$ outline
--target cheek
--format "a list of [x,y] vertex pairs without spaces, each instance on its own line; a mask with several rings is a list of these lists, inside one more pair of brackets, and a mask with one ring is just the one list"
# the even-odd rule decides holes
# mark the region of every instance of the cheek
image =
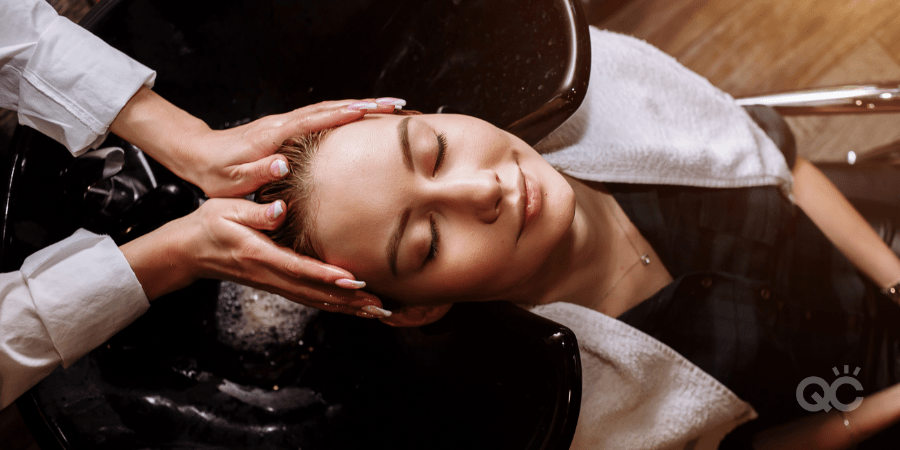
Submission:
[[514,242],[501,242],[485,239],[487,240],[469,240],[458,243],[453,249],[445,249],[448,254],[428,284],[435,288],[435,292],[442,297],[451,297],[468,296],[472,297],[493,296],[517,284],[517,273],[522,272],[515,267],[521,260],[515,249]]

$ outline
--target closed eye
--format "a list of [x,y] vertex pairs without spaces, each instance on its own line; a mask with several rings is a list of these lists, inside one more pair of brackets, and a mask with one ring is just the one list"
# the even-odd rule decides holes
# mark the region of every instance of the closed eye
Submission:
[[438,251],[438,247],[440,239],[434,216],[431,216],[430,220],[431,230],[432,239],[430,248],[424,262],[426,264],[431,261],[435,259]]
[[443,162],[445,156],[447,145],[447,139],[445,133],[440,133],[437,137],[438,150],[433,172],[433,177],[440,168]]

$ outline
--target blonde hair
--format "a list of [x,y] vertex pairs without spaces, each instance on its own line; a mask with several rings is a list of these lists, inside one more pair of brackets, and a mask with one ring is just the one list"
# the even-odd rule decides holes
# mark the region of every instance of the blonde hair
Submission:
[[290,248],[299,254],[319,259],[312,223],[315,215],[313,202],[312,161],[325,137],[331,132],[332,128],[288,138],[276,152],[285,156],[290,172],[281,179],[269,183],[261,187],[256,196],[258,203],[269,203],[280,199],[285,202],[285,219],[280,227],[266,233],[276,244]]

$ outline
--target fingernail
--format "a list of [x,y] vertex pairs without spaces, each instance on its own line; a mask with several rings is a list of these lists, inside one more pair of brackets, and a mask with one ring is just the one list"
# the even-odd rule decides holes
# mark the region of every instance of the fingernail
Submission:
[[390,317],[393,312],[371,305],[361,308],[361,310],[367,313],[380,317]]
[[283,207],[281,201],[276,201],[268,207],[267,212],[267,216],[272,220],[276,219],[284,212]]
[[271,173],[275,176],[280,178],[285,176],[289,172],[286,163],[282,160],[278,159],[271,164],[270,169]]
[[405,100],[397,98],[389,97],[382,98],[376,99],[376,103],[383,105],[391,105],[395,106],[395,109],[400,109],[408,103]]
[[347,106],[347,109],[352,110],[374,110],[379,106],[375,103],[369,102],[355,102]]
[[349,307],[358,308],[358,309],[367,306],[376,304],[377,300],[372,299],[368,298],[359,299],[351,297],[346,299],[349,303],[348,304]]
[[357,311],[356,314],[357,317],[365,318],[369,319],[373,319],[377,318],[377,316],[361,311]]
[[335,284],[339,287],[346,289],[360,289],[365,287],[366,283],[363,281],[357,281],[343,278],[335,281]]

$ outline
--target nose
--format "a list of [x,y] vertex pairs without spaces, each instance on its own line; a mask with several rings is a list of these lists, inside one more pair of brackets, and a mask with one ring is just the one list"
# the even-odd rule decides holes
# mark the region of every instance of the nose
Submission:
[[457,211],[465,213],[472,212],[478,220],[489,224],[495,222],[499,215],[503,193],[499,177],[496,172],[489,170],[482,170],[468,175],[448,178],[437,183],[434,190],[434,200],[450,207]]

